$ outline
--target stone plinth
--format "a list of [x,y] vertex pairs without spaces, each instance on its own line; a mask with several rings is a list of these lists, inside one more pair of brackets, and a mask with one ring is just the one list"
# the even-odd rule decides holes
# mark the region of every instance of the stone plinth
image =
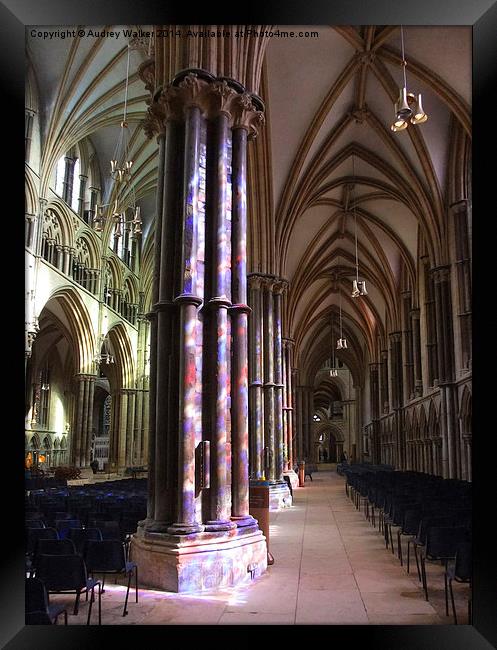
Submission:
[[294,470],[293,469],[291,470],[287,470],[283,472],[284,477],[285,476],[289,476],[292,489],[295,489],[299,484],[298,476]]
[[269,511],[279,511],[292,506],[292,499],[289,488],[286,482],[270,484],[269,487]]
[[246,584],[264,572],[267,567],[267,554],[266,539],[257,526],[248,526],[218,533],[200,533],[189,535],[178,536],[147,532],[139,528],[131,543],[131,559],[138,564],[140,582],[149,587],[161,590],[180,593],[191,592],[201,592]]

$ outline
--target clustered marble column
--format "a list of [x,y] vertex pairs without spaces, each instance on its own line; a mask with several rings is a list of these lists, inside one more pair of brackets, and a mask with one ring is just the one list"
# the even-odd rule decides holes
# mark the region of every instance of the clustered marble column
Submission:
[[457,428],[456,399],[454,383],[454,361],[450,275],[450,266],[440,266],[430,270],[434,283],[434,294],[436,322],[436,333],[438,364],[438,377],[441,394],[441,424],[442,446],[442,474],[444,478],[454,478],[459,475],[459,458],[456,432]]
[[379,388],[379,368],[380,364],[376,363],[369,363],[369,370],[370,396],[370,401],[372,432],[371,448],[372,460],[373,463],[381,463],[380,439],[379,420],[380,409],[379,408],[379,399],[380,395]]
[[268,274],[254,273],[249,276],[251,290],[252,312],[250,324],[251,348],[250,370],[251,376],[251,428],[252,450],[256,457],[252,460],[252,478],[257,481],[263,478],[271,482],[271,509],[277,509],[290,505],[290,493],[283,476],[287,468],[288,461],[286,420],[284,414],[288,377],[285,368],[282,329],[282,298],[289,285],[284,279]]
[[402,417],[401,410],[403,403],[403,387],[402,364],[402,332],[393,332],[389,334],[390,341],[391,363],[392,399],[392,407],[394,411],[393,428],[393,437],[395,441],[395,465],[400,469],[404,469],[404,438],[402,426]]
[[410,310],[413,341],[414,382],[415,397],[421,396],[423,392],[422,370],[421,353],[421,344],[420,321],[420,309],[417,307]]
[[146,127],[148,134],[159,137],[159,169],[153,299],[151,330],[149,467],[149,491],[147,517],[141,524],[133,545],[133,556],[138,558],[145,583],[180,592],[233,584],[247,580],[247,564],[256,564],[262,572],[267,564],[264,539],[249,511],[248,366],[248,318],[246,264],[246,174],[247,140],[256,135],[263,118],[263,102],[232,79],[215,77],[202,69],[180,71],[169,85],[155,89],[153,65],[149,61],[140,69],[147,88],[153,90]]
[[284,422],[284,472],[292,472],[295,464],[294,453],[294,405],[294,397],[292,365],[293,355],[292,356],[294,341],[289,338],[283,338],[283,358],[284,394],[283,412]]
[[65,165],[63,185],[63,199],[68,205],[72,205],[73,179],[74,181],[74,171],[76,159],[71,157],[66,156],[65,159]]
[[76,404],[74,425],[72,429],[73,433],[71,444],[71,462],[74,466],[82,468],[88,467],[90,462],[91,441],[93,421],[93,410],[94,392],[96,376],[87,374],[80,374],[75,377],[76,387]]
[[251,313],[249,327],[250,345],[249,374],[250,378],[249,399],[250,458],[250,477],[255,480],[261,480],[264,474],[264,420],[263,397],[263,366],[262,343],[263,339],[262,330],[262,315],[263,311],[262,296],[263,276],[252,273],[249,277]]

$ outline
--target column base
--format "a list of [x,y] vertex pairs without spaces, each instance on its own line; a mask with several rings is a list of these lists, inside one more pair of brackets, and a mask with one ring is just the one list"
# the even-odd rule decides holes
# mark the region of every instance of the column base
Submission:
[[166,532],[172,535],[189,535],[193,534],[198,533],[204,530],[204,526],[197,524],[176,523],[169,525]]
[[204,526],[206,532],[228,531],[236,528],[236,524],[230,520],[211,520],[206,522],[205,527]]
[[237,517],[233,516],[232,515],[231,520],[234,524],[235,523],[238,528],[244,528],[242,527],[257,525],[257,520],[253,517],[250,515],[246,515],[248,516],[241,516]]
[[289,476],[291,485],[293,489],[297,488],[299,484],[299,481],[297,473],[292,469],[291,470],[287,470],[283,472],[284,477],[285,476]]
[[247,584],[263,573],[267,567],[267,550],[266,539],[258,527],[254,525],[216,533],[203,532],[186,536],[152,533],[141,529],[131,538],[130,559],[138,564],[141,583],[155,589],[178,593],[201,592]]
[[292,497],[288,485],[284,480],[280,482],[272,483],[269,484],[269,511],[279,511],[292,506]]

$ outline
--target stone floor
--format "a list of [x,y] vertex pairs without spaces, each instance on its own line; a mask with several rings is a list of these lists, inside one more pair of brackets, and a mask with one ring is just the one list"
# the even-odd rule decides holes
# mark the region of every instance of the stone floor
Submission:
[[[156,591],[139,586],[139,603],[135,604],[134,591],[130,592],[129,615],[122,618],[122,609],[126,590],[122,578],[116,584],[110,578],[102,598],[102,625],[140,624],[154,625],[177,624],[353,624],[411,625],[416,624],[452,624],[453,618],[445,616],[443,568],[437,563],[427,563],[429,601],[425,601],[414,563],[409,576],[396,556],[386,549],[383,536],[365,518],[345,494],[344,479],[331,470],[315,472],[312,482],[308,478],[304,487],[294,490],[294,507],[278,513],[271,513],[270,549],[275,561],[265,574],[246,587],[233,588],[202,595],[181,595]],[[70,625],[86,624],[87,604],[83,598],[78,616],[72,615],[73,596],[51,595],[51,602],[67,602]],[[459,624],[467,623],[468,585],[454,584],[454,590]],[[92,624],[98,624],[96,602],[92,614]]]

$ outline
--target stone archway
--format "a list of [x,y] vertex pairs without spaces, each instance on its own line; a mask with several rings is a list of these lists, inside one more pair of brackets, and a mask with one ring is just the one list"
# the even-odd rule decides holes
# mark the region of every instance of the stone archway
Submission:
[[320,463],[334,463],[338,462],[343,451],[343,446],[345,441],[345,437],[343,432],[339,426],[328,419],[325,419],[314,425],[314,444],[315,454],[314,461]]

